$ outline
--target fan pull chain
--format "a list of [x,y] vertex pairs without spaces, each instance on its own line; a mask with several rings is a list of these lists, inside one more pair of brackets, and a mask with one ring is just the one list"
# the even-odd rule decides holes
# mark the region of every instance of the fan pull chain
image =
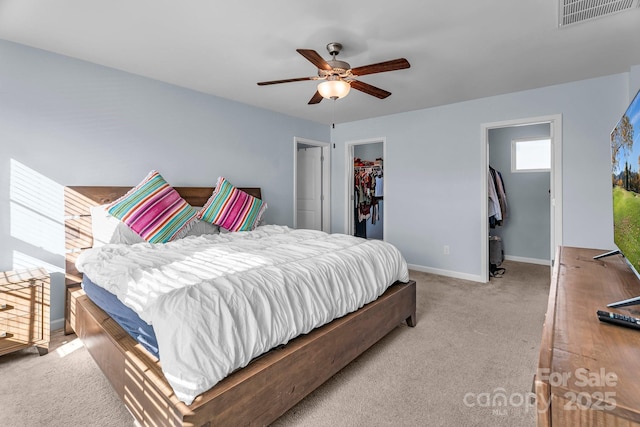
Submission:
[[335,106],[336,98],[333,98],[332,111],[332,128],[335,129]]

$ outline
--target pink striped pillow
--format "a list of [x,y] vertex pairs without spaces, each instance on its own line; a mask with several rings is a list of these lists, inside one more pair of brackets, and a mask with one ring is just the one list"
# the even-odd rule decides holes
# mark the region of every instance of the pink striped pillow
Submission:
[[266,203],[233,186],[223,177],[219,177],[214,192],[204,206],[198,213],[198,218],[224,228],[230,231],[244,231],[253,230],[258,224],[263,214],[267,207]]
[[152,243],[163,243],[173,240],[179,232],[188,228],[196,221],[197,211],[186,202],[175,189],[170,186],[156,170],[150,172],[144,180],[126,194],[108,206],[107,211],[113,216],[119,219],[144,239]]

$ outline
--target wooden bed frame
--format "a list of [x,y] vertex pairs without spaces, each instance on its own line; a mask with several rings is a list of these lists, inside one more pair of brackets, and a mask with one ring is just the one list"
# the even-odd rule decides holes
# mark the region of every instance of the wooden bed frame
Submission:
[[[82,187],[65,187],[66,277],[66,306],[65,333],[76,333],[136,420],[142,425],[196,426],[233,425],[265,425],[271,423],[405,320],[410,327],[416,324],[416,290],[414,281],[394,284],[377,300],[350,314],[321,327],[257,358],[246,367],[236,371],[187,405],[177,399],[163,375],[159,361],[132,338],[109,316],[88,299],[80,287],[82,276],[75,267],[75,261],[82,250],[91,247],[92,243],[89,207],[110,202],[126,193],[131,187]],[[203,206],[214,189],[203,187],[174,187],[193,206]],[[242,188],[257,197],[261,196],[259,188]]]

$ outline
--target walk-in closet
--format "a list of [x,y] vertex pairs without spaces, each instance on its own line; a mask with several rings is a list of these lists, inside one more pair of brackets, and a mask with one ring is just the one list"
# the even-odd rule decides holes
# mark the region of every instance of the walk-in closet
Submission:
[[358,145],[354,147],[353,169],[353,186],[354,236],[382,240],[384,230],[383,226],[384,180],[383,147],[383,142]]
[[[517,261],[544,264],[550,264],[550,149],[549,145],[550,133],[550,123],[541,123],[533,125],[498,128],[489,130],[489,236],[500,239],[505,258]],[[489,253],[491,259],[491,243],[490,239]],[[496,263],[490,259],[490,264]]]

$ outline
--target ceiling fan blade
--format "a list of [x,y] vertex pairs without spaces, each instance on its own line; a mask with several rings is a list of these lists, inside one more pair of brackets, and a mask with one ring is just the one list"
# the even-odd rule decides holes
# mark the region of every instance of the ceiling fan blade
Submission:
[[381,99],[387,98],[392,93],[387,91],[366,83],[356,80],[352,80],[350,83],[351,87],[355,89],[363,92],[378,98]]
[[276,84],[293,82],[310,80],[314,80],[316,78],[312,77],[303,77],[299,78],[295,78],[279,80],[260,82],[256,83],[260,86]]
[[306,58],[306,59],[312,63],[319,69],[329,71],[333,69],[315,50],[303,49],[297,49],[296,51]]
[[323,98],[317,90],[315,93],[308,103],[309,105],[316,104],[320,103],[321,102]]
[[410,68],[409,62],[404,58],[397,59],[374,64],[358,67],[351,69],[352,75],[356,76],[360,76],[370,74],[392,71],[402,69]]

